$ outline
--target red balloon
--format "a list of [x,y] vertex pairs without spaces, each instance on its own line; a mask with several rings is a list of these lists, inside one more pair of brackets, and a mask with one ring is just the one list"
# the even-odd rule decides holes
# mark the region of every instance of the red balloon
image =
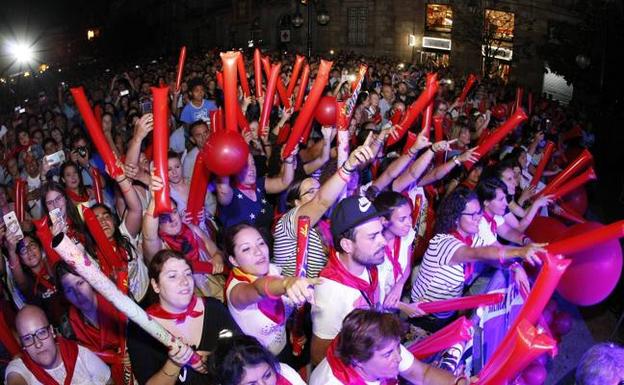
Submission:
[[493,116],[498,120],[503,120],[507,118],[507,107],[503,104],[498,104],[492,108],[492,116]]
[[573,319],[570,313],[562,311],[555,313],[551,326],[552,331],[559,336],[562,336],[567,334],[571,331],[573,323]]
[[545,367],[538,362],[534,362],[527,367],[523,372],[522,376],[524,380],[527,385],[542,385],[545,381],[547,376],[547,372]]
[[320,99],[317,105],[314,117],[321,125],[326,126],[331,126],[335,125],[337,112],[336,107],[336,98],[331,96],[325,96]]
[[[618,239],[598,243],[594,246],[581,252],[572,253],[566,256],[572,260],[572,262],[562,277],[557,288],[558,293],[571,303],[582,306],[589,306],[599,303],[609,295],[615,287],[620,277],[623,262],[622,251]],[[587,222],[571,226],[561,237],[564,238],[573,236],[604,226],[595,222]]]
[[536,216],[526,230],[526,233],[533,241],[543,243],[552,241],[558,238],[567,230],[567,226],[552,217]]
[[582,186],[569,193],[564,197],[560,199],[566,207],[571,208],[575,212],[583,216],[587,210],[588,206],[588,199],[586,191],[584,186]]
[[205,150],[207,162],[207,166],[209,171],[220,176],[227,176],[239,173],[247,163],[248,159],[249,149],[241,134],[235,131],[221,131],[211,134],[205,146]]

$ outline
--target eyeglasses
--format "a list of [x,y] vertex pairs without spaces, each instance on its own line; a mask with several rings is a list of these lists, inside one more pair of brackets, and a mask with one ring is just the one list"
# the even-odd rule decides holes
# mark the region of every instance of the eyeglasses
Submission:
[[57,197],[51,200],[49,200],[45,202],[47,206],[52,206],[56,207],[56,206],[61,204],[64,200],[64,196],[62,195],[58,195]]
[[41,342],[49,338],[51,334],[50,329],[50,324],[37,330],[34,333],[21,336],[20,337],[21,342],[23,347],[28,347],[32,346],[35,342],[35,338]]
[[462,216],[470,216],[472,220],[475,220],[481,218],[483,214],[483,210],[479,210],[479,211],[471,213],[461,213]]

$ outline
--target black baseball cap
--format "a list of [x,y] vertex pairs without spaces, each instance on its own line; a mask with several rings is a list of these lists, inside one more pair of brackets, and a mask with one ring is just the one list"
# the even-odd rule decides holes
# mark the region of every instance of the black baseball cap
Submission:
[[338,240],[338,237],[345,232],[371,219],[385,215],[386,211],[378,211],[372,203],[372,202],[365,197],[360,197],[354,196],[341,200],[334,209],[331,216],[331,231],[335,244]]

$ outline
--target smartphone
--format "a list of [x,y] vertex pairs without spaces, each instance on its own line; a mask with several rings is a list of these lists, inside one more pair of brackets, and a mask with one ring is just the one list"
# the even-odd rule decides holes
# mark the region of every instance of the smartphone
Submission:
[[129,90],[123,90],[120,92],[120,96],[125,96],[129,95]]
[[48,165],[53,166],[63,163],[65,160],[65,154],[62,150],[49,155],[45,157],[48,164]]
[[141,110],[142,114],[151,113],[152,111],[152,102],[148,100],[141,103]]
[[11,211],[3,216],[3,220],[7,229],[7,232],[17,235],[17,239],[20,240],[24,238],[24,236],[17,218],[15,212]]
[[62,227],[64,227],[64,218],[63,217],[60,208],[55,208],[49,212],[49,214],[52,224],[52,226],[57,223],[62,223],[63,225]]

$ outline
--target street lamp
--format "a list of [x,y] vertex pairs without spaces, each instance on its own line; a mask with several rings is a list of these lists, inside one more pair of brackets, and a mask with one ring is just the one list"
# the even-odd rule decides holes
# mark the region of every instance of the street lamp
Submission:
[[[310,57],[312,48],[311,35],[311,8],[313,4],[316,7],[317,17],[317,23],[323,26],[328,24],[330,20],[330,16],[325,7],[321,2],[321,0],[301,0],[301,3],[307,5],[307,19],[306,42],[308,54],[308,57]],[[304,22],[304,18],[300,11],[300,4],[298,0],[295,14],[292,19],[292,23],[295,28],[298,28],[302,26]]]
[[8,42],[7,46],[9,54],[20,64],[29,64],[34,58],[34,52],[33,47],[29,44],[22,42]]

